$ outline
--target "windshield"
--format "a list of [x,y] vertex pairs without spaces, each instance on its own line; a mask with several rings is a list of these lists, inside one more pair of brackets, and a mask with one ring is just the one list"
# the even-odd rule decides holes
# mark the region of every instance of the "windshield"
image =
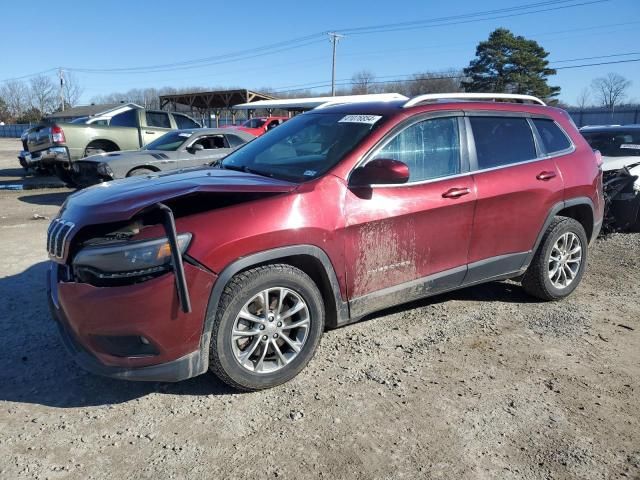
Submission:
[[254,119],[250,119],[245,122],[241,125],[247,128],[258,128],[262,127],[265,123],[265,119],[255,118]]
[[581,132],[584,137],[592,148],[599,150],[603,156],[613,157],[634,156],[640,156],[640,130],[636,131],[622,130],[620,131],[612,130],[600,131]]
[[82,124],[86,123],[89,118],[89,117],[84,116],[86,117],[80,117],[73,120],[69,123],[76,124]]
[[193,132],[169,132],[144,147],[144,150],[152,150],[175,151],[182,145],[192,136]]
[[346,115],[342,113],[314,113],[299,115],[251,142],[225,158],[221,165],[224,168],[242,170],[297,182],[310,180],[323,174],[335,165],[380,123],[382,116],[372,115]]

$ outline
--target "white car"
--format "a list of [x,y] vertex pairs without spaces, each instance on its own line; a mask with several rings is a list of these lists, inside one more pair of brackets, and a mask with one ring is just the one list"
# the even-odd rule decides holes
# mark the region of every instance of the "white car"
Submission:
[[581,128],[580,132],[592,148],[600,151],[603,161],[603,177],[606,203],[605,222],[613,230],[640,230],[640,125],[609,125],[607,126],[590,126]]

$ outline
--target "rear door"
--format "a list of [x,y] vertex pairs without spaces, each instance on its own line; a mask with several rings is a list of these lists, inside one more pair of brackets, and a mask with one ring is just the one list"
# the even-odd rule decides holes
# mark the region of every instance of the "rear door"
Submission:
[[163,135],[167,132],[172,129],[170,117],[168,112],[158,111],[145,111],[143,115],[145,116],[145,124],[147,125],[141,127],[141,130],[144,146]]
[[[453,287],[460,284],[466,271],[467,253],[472,226],[475,190],[466,159],[465,127],[461,115],[452,113],[414,119],[382,143],[365,162],[377,158],[393,159],[407,163],[410,171],[410,182],[400,185],[375,185],[369,190],[348,190],[346,200],[346,262],[348,290],[354,316],[371,308],[371,294],[384,295],[383,289],[395,290],[399,295],[391,304],[413,299],[412,292],[420,296],[427,291]],[[412,289],[412,280],[417,282]],[[383,301],[377,308],[385,306]]]
[[552,206],[563,199],[563,182],[553,159],[545,155],[537,141],[531,120],[526,115],[512,114],[498,114],[471,112],[466,119],[467,125],[472,134],[472,144],[470,160],[477,192],[477,201],[469,257],[469,271],[465,282],[472,282],[519,270],[529,252],[533,247]]

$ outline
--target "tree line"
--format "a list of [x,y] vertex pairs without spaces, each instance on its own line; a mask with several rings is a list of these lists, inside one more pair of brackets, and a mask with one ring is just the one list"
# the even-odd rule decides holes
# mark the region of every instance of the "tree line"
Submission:
[[7,123],[27,123],[39,121],[43,116],[60,110],[64,108],[68,108],[77,104],[83,92],[83,89],[76,77],[70,73],[65,73],[63,83],[56,77],[43,74],[37,75],[27,80],[9,80],[0,85],[0,121]]
[[[409,97],[424,93],[471,92],[502,92],[535,95],[552,104],[566,107],[570,105],[557,100],[561,87],[549,85],[549,77],[557,73],[549,64],[547,51],[535,41],[516,35],[504,28],[498,28],[489,35],[488,39],[479,43],[476,49],[475,56],[465,69],[439,72],[427,71],[413,74],[402,80],[379,80],[371,70],[363,70],[354,74],[350,81],[338,88],[337,94],[359,94],[397,92]],[[73,106],[78,102],[83,91],[79,83],[71,73],[66,73],[62,89],[53,77],[44,75],[36,76],[27,81],[11,80],[0,86],[0,120],[7,122],[26,123],[39,120],[42,116],[61,109],[62,105]],[[589,86],[583,89],[576,102],[577,107],[604,106],[612,110],[628,101],[628,92],[631,81],[613,72],[604,77],[594,79]],[[178,93],[230,89],[226,87],[153,88],[135,89],[91,97],[91,103],[102,104],[132,102],[150,109],[160,109],[159,96]],[[280,91],[269,88],[260,88],[261,92],[282,98],[317,96],[326,94],[303,89]]]

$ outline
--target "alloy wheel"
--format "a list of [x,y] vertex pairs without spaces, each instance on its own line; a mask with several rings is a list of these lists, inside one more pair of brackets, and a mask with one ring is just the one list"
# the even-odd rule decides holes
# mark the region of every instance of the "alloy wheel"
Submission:
[[568,287],[575,279],[579,272],[582,261],[582,246],[579,238],[574,232],[566,232],[557,239],[551,250],[548,263],[548,276],[551,283],[556,289],[563,289]]
[[283,287],[272,287],[255,294],[242,308],[234,321],[231,339],[233,352],[236,360],[242,367],[254,373],[262,374],[275,372],[283,368],[296,358],[306,343],[309,333],[311,320],[308,306],[302,297],[293,290]]

